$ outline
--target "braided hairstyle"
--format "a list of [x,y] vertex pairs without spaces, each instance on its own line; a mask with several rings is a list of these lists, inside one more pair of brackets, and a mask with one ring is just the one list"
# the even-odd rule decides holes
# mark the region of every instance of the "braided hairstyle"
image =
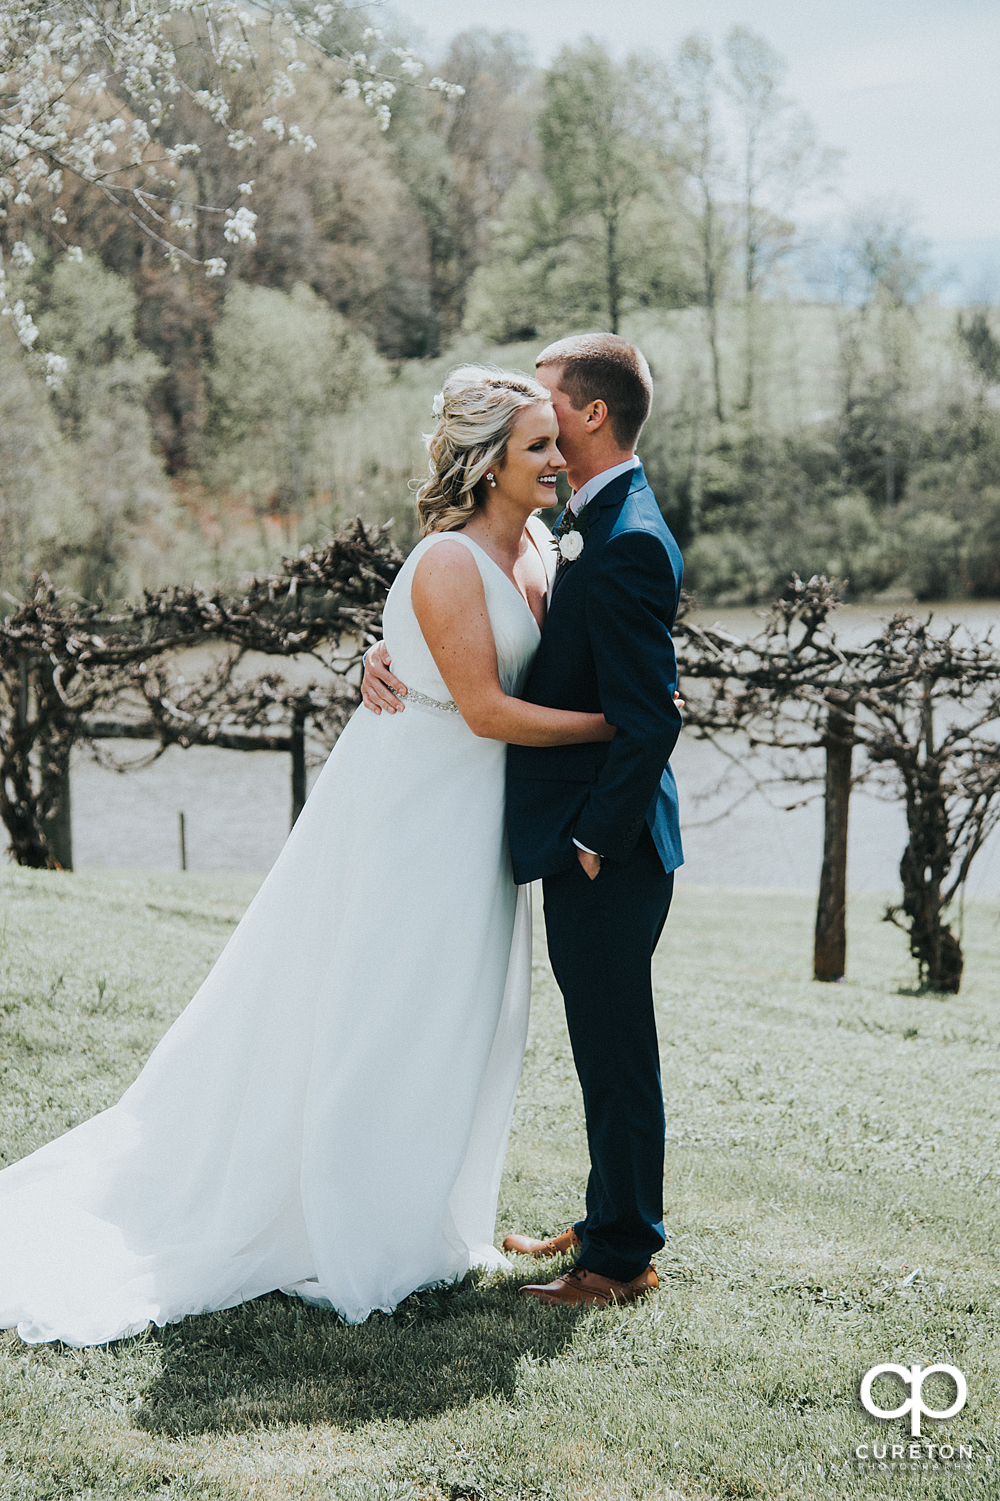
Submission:
[[416,492],[422,537],[434,532],[461,529],[485,501],[484,475],[501,466],[518,412],[551,398],[547,389],[532,377],[490,366],[464,365],[451,372],[435,402],[436,427],[425,439],[429,455],[428,476]]

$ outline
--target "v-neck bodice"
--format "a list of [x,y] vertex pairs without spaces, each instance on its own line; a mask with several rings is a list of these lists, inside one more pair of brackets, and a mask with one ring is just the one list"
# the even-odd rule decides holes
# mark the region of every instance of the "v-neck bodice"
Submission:
[[[522,688],[540,641],[540,628],[523,594],[495,560],[475,541],[458,531],[433,533],[415,546],[392,586],[383,613],[384,636],[391,655],[393,673],[414,690],[440,703],[451,698],[418,625],[411,601],[412,578],[419,561],[429,549],[446,537],[459,540],[467,547],[476,562],[482,582],[496,649],[500,681],[505,692],[516,696]],[[549,534],[543,523],[533,518],[529,525],[548,574],[545,541]]]

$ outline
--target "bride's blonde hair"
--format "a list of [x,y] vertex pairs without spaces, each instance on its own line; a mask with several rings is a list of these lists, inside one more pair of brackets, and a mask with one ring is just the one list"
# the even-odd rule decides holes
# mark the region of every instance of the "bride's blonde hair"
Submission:
[[434,532],[459,529],[469,521],[486,496],[482,488],[485,473],[502,465],[517,413],[551,397],[547,389],[532,377],[494,367],[467,364],[452,371],[435,403],[436,427],[425,439],[429,455],[428,476],[416,492],[422,537]]

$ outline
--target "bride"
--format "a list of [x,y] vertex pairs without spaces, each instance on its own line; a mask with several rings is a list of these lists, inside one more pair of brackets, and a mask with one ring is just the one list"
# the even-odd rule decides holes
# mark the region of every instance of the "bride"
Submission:
[[[471,1267],[507,1265],[492,1243],[501,1168],[523,1054],[530,980],[530,889],[514,887],[504,832],[505,744],[552,745],[611,739],[602,716],[541,708],[516,698],[538,645],[554,551],[546,526],[532,513],[554,505],[556,476],[564,466],[548,392],[533,379],[472,365],[453,372],[436,402],[428,476],[417,497],[424,536],[400,571],[385,603],[384,632],[395,666],[410,687],[405,714],[356,713],[337,743],[283,851],[207,979],[118,1104],[0,1173],[0,1321],[30,1343],[98,1344],[280,1289],[359,1321],[428,1284],[459,1277]],[[392,964],[371,967],[367,923],[377,911]]]

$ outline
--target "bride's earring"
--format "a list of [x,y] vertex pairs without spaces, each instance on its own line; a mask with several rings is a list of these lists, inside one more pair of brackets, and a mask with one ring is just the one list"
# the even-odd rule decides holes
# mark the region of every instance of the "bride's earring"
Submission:
[[496,488],[496,481],[491,470],[486,474],[486,478],[492,488]]

